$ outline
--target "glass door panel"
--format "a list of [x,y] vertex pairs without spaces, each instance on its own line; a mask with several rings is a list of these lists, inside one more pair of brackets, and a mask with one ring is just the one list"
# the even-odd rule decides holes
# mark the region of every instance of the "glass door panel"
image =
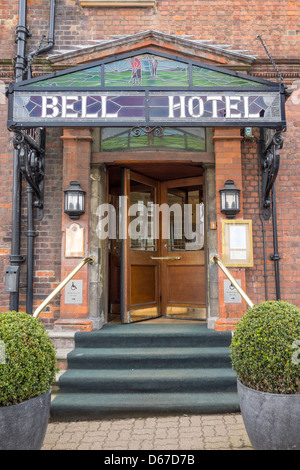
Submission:
[[158,194],[158,182],[152,179],[125,169],[124,174],[124,195],[127,196],[128,205],[127,210],[127,236],[124,241],[124,276],[123,285],[121,290],[123,297],[123,322],[127,323],[144,320],[155,317],[160,316],[159,293],[159,244],[155,236],[157,229],[156,224],[157,222],[154,216],[154,206],[157,202]]
[[155,188],[133,180],[130,180],[130,208],[129,210],[130,250],[150,251],[156,251],[157,244],[154,237],[155,233],[154,207],[155,201]]
[[206,319],[205,272],[204,243],[204,216],[203,183],[202,177],[168,181],[161,184],[161,203],[167,202],[168,216],[162,220],[162,258],[166,258],[162,262],[161,268],[162,278],[162,313],[169,317],[189,319]]
[[170,212],[168,246],[167,244],[168,251],[196,251],[204,249],[204,204],[202,198],[202,187],[193,188],[185,187],[181,188],[169,188],[167,191],[167,203],[170,208],[174,207],[174,211]]

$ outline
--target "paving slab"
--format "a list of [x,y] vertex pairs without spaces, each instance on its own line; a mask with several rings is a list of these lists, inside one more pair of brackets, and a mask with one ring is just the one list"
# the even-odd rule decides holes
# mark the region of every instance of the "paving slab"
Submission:
[[117,451],[140,450],[152,451],[177,450],[253,450],[246,432],[242,418],[241,413],[230,413],[229,414],[162,416],[145,418],[111,419],[107,420],[89,421],[49,422],[42,450],[113,450]]

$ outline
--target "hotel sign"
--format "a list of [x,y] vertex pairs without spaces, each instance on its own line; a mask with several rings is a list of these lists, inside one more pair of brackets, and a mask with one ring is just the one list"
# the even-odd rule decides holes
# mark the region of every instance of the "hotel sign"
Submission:
[[283,95],[278,91],[243,91],[239,92],[183,91],[122,91],[118,92],[106,91],[86,91],[76,92],[56,91],[35,91],[22,89],[10,94],[10,109],[8,123],[10,129],[27,127],[48,126],[102,126],[113,125],[117,126],[140,125],[173,125],[188,126],[192,125],[207,126],[229,125],[275,127],[280,126],[285,122]]

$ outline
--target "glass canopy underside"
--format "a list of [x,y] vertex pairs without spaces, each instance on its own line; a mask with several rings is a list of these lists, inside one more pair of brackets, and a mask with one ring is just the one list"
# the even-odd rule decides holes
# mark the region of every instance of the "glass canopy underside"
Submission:
[[93,88],[102,87],[149,87],[153,86],[166,87],[244,87],[265,87],[269,85],[251,79],[243,78],[239,75],[234,73],[230,74],[217,71],[211,68],[207,68],[190,64],[151,54],[140,54],[132,57],[63,74],[58,74],[54,77],[32,82],[24,86],[27,88],[36,87],[68,87],[72,88],[77,87]]

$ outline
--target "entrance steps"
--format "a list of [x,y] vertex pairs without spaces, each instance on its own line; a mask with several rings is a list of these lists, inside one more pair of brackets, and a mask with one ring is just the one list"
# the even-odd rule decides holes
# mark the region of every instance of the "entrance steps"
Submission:
[[81,419],[99,419],[103,418],[185,414],[230,413],[239,411],[236,384],[236,376],[232,369],[229,354],[231,332],[219,332],[207,329],[205,323],[153,324],[141,323],[125,325],[107,324],[102,329],[89,332],[76,332],[75,337],[75,347],[67,356],[67,369],[59,379],[59,391],[52,402],[51,409],[51,418],[58,420]]

